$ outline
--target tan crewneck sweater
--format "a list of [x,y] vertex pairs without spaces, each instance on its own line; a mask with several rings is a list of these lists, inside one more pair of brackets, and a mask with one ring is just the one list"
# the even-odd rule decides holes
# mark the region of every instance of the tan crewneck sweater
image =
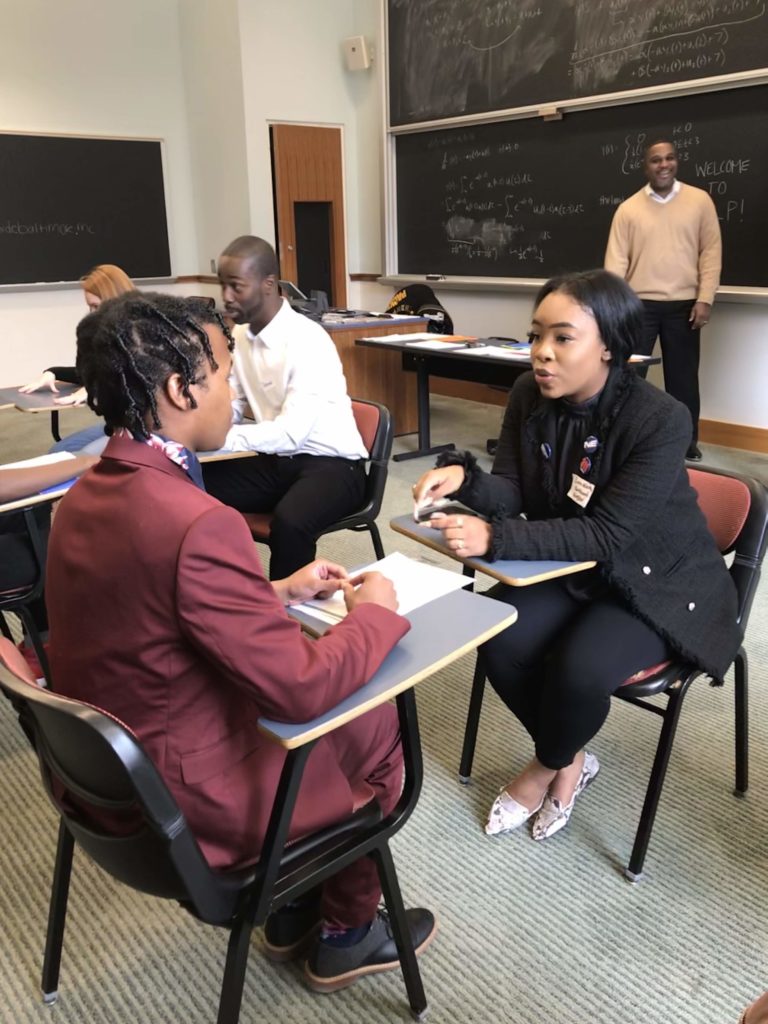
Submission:
[[681,183],[680,191],[665,203],[659,202],[642,189],[627,199],[617,208],[611,227],[605,259],[605,268],[625,278],[641,299],[663,301],[691,299],[712,304],[719,282],[721,263],[721,235],[714,203],[704,190]]

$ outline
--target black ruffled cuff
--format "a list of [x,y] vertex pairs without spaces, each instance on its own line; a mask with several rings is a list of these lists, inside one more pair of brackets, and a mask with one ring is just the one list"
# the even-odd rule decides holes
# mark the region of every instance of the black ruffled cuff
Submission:
[[472,478],[477,466],[477,460],[475,456],[468,451],[449,450],[440,454],[436,461],[436,467],[440,468],[451,465],[459,465],[463,467],[464,471],[464,480],[460,489],[453,494],[458,494],[463,491],[472,486]]
[[494,512],[490,520],[491,528],[491,540],[488,552],[486,556],[489,561],[496,561],[505,559],[505,533],[504,524],[509,519],[506,509],[502,506],[498,506]]

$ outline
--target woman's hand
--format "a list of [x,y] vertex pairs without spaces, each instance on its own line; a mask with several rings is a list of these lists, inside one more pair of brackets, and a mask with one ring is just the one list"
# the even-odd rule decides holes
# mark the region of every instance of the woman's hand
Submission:
[[291,605],[315,598],[327,598],[334,594],[348,577],[347,571],[341,566],[324,559],[317,559],[298,570],[283,580],[273,581],[273,587],[284,604]]
[[492,529],[490,523],[476,516],[468,515],[447,515],[443,513],[437,512],[428,521],[428,525],[442,531],[447,546],[461,557],[468,557],[485,556],[490,548],[492,537]]
[[53,393],[58,393],[58,388],[56,384],[55,376],[51,371],[47,370],[36,380],[19,388],[19,392],[25,394],[32,393],[38,390],[46,388],[50,389]]
[[413,487],[413,498],[417,507],[427,507],[437,499],[458,491],[465,479],[465,471],[462,465],[447,465],[446,466],[430,470],[421,477]]
[[71,395],[58,397],[54,399],[54,404],[63,406],[72,405],[81,405],[85,403],[87,399],[87,393],[85,388],[81,387]]

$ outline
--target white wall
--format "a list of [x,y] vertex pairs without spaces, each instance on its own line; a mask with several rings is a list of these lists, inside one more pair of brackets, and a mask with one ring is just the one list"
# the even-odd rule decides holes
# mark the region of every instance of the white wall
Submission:
[[[172,269],[173,274],[198,273],[191,166],[178,19],[178,0],[135,0],[120,4],[107,0],[69,0],[65,3],[37,0],[0,0],[0,130],[163,138]],[[0,290],[0,382],[4,387],[30,378],[51,363],[71,364],[74,357],[74,327],[84,311],[81,292],[75,287],[67,289]]]
[[240,54],[240,34],[238,0],[182,0],[179,8],[181,39],[194,199],[194,218],[197,231],[197,273],[211,273],[211,263],[231,240],[250,231],[250,217],[245,115]]
[[246,0],[239,0],[241,53],[250,193],[251,231],[274,242],[274,222],[269,140],[269,123],[280,122],[343,126],[344,144],[348,272],[379,266],[379,237],[373,230],[380,205],[380,181],[378,173],[379,87],[374,71],[348,72],[343,61],[342,40],[349,36],[368,33],[376,27],[379,10],[377,0],[325,0],[321,3],[304,0],[284,0],[275,7]]

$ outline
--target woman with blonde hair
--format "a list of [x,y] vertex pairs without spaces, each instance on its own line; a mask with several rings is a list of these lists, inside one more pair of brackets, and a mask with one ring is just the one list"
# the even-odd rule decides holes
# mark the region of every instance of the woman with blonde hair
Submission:
[[[108,263],[96,266],[81,278],[80,283],[89,312],[96,310],[104,300],[116,297],[136,289],[134,283],[120,267]],[[46,369],[38,379],[21,387],[19,391],[26,394],[46,388],[58,394],[57,382],[81,385],[80,377],[75,366],[53,366]],[[80,451],[86,445],[103,437],[103,428],[99,426],[85,429],[62,439],[52,447],[50,451]],[[54,398],[56,405],[84,405],[87,397],[85,388],[80,386],[73,394]]]

